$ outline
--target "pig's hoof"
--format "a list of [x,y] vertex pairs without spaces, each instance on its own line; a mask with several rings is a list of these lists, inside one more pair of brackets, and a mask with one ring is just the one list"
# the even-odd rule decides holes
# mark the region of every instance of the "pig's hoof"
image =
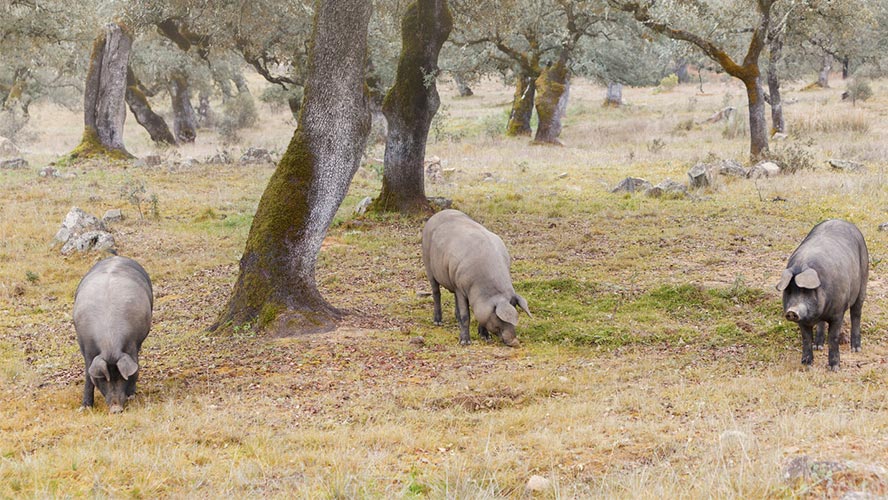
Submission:
[[835,365],[829,365],[828,369],[832,372],[836,372],[839,371],[839,365],[837,364]]
[[89,412],[87,411],[92,411],[93,407],[91,406],[80,406],[77,410],[78,413]]
[[814,345],[813,348],[815,350],[822,351],[824,347],[823,345]]
[[109,413],[113,414],[122,413],[124,408],[120,405],[114,404],[115,405],[111,405],[109,409]]
[[436,326],[443,326],[443,322],[439,320],[435,321],[433,321],[433,324]]
[[862,350],[860,346],[856,346],[858,347],[852,347],[852,352],[861,352],[861,350]]
[[471,344],[471,340],[460,340],[460,345],[467,346]]

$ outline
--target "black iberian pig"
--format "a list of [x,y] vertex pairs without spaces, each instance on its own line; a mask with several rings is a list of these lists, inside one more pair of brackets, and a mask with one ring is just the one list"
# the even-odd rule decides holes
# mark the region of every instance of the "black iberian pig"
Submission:
[[[777,288],[783,292],[784,317],[799,324],[802,338],[802,364],[809,365],[814,361],[812,348],[823,349],[825,324],[829,324],[829,368],[836,371],[840,365],[839,338],[845,311],[850,308],[851,328],[851,347],[854,352],[861,351],[860,323],[862,307],[866,294],[869,260],[867,248],[863,236],[856,226],[846,221],[834,219],[817,224],[790,257]],[[815,325],[817,329],[816,339],[812,338]]]
[[425,224],[422,234],[422,254],[434,301],[434,323],[439,326],[442,320],[440,285],[455,294],[456,316],[460,329],[460,345],[470,345],[469,324],[470,317],[469,306],[477,318],[479,335],[489,342],[491,333],[497,334],[507,346],[516,347],[520,345],[514,332],[518,321],[517,305],[530,315],[527,301],[515,292],[510,277],[510,256],[501,238],[459,211],[448,209],[435,214]]
[[94,402],[94,389],[96,385],[105,397],[111,413],[122,412],[127,398],[135,393],[139,367],[138,360],[139,350],[150,329],[153,304],[153,294],[150,278],[141,265],[129,258],[114,256],[103,260],[94,265],[82,279],[76,291],[73,312],[73,319],[79,345],[86,367],[85,384],[82,402],[83,407],[92,407]]

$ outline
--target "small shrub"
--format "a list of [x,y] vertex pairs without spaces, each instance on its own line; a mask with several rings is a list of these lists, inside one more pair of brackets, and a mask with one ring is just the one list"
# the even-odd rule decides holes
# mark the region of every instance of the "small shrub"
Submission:
[[659,138],[654,138],[651,142],[647,144],[647,148],[650,153],[655,154],[659,153],[664,149],[666,145],[665,141]]
[[155,218],[159,218],[159,199],[156,194],[148,192],[143,181],[136,179],[126,179],[119,189],[121,199],[129,203],[139,214],[140,220],[144,220],[146,214]]
[[856,104],[857,100],[865,101],[873,97],[873,91],[868,80],[861,78],[856,78],[847,85],[847,92],[848,98],[852,100],[852,104]]
[[785,173],[790,174],[805,170],[813,170],[815,167],[815,157],[812,149],[813,143],[812,138],[805,141],[790,141],[779,143],[775,143],[773,149],[767,153],[766,158],[781,167],[781,171]]
[[502,114],[491,114],[484,117],[481,121],[482,133],[484,137],[491,139],[502,137],[506,131],[507,120],[503,119]]
[[748,116],[738,117],[736,113],[730,119],[726,120],[722,133],[723,138],[728,139],[735,139],[741,137],[748,137],[749,133]]
[[658,86],[659,90],[664,92],[668,92],[674,89],[678,85],[679,81],[678,77],[673,73],[661,79]]
[[225,102],[223,106],[223,116],[219,123],[219,132],[224,142],[229,143],[237,142],[238,138],[238,131],[254,125],[258,119],[258,115],[251,93],[243,92]]

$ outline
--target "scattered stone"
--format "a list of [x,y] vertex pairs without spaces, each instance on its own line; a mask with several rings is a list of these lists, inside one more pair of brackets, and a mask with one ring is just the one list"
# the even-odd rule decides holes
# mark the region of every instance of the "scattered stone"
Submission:
[[884,467],[850,461],[816,461],[807,455],[801,455],[792,459],[783,469],[783,477],[786,482],[791,484],[799,482],[818,481],[833,476],[838,473],[848,471],[875,476],[878,483],[887,480],[888,472]]
[[105,223],[115,222],[122,221],[124,217],[121,209],[110,209],[105,212],[101,220]]
[[443,197],[427,197],[428,201],[435,209],[439,210],[443,210],[451,208],[453,204],[452,199],[447,198]]
[[424,161],[426,179],[431,183],[436,184],[442,182],[443,178],[443,173],[440,157],[434,156]]
[[443,167],[442,172],[445,177],[449,177],[450,176],[455,172],[456,172],[456,168],[444,168]]
[[736,107],[728,106],[709,117],[702,123],[716,123],[720,121],[730,121],[736,113]]
[[7,158],[14,157],[20,154],[20,151],[14,143],[10,139],[0,136],[0,158]]
[[789,134],[783,133],[778,132],[773,134],[772,139],[775,141],[782,141],[787,139]]
[[239,160],[239,164],[269,164],[274,162],[268,150],[261,148],[249,147],[244,153]]
[[52,178],[57,178],[62,176],[59,171],[51,166],[46,166],[38,171],[38,175],[41,177]]
[[687,173],[690,180],[690,188],[701,188],[710,186],[712,182],[711,170],[709,165],[702,163],[698,163],[691,168]]
[[409,342],[411,345],[422,346],[425,344],[424,337],[420,336],[410,338]]
[[227,150],[223,150],[218,152],[212,156],[206,158],[205,163],[214,164],[230,164],[234,161],[230,154]]
[[661,197],[677,199],[686,197],[688,193],[687,188],[684,184],[668,179],[666,179],[657,185],[645,190],[645,194],[650,197],[659,198]]
[[365,214],[372,202],[372,197],[368,196],[360,201],[355,208],[354,213],[357,215],[361,215]]
[[61,253],[68,256],[75,251],[82,252],[92,250],[109,250],[114,248],[114,238],[107,230],[103,222],[94,216],[87,213],[77,207],[73,207],[66,216],[61,227],[54,237],[54,244],[62,244]]
[[483,172],[483,182],[490,182],[495,181],[493,174],[489,172],[485,172],[484,174]]
[[28,166],[28,162],[24,159],[19,157],[20,158],[15,158],[3,160],[0,160],[0,169],[16,169],[25,168]]
[[626,192],[631,193],[646,191],[652,188],[652,184],[645,179],[632,177],[627,177],[618,184],[618,185],[609,191],[612,193]]
[[728,159],[726,160],[722,160],[716,164],[719,174],[722,175],[740,177],[747,177],[749,173],[749,170],[742,166],[738,160]]
[[176,162],[178,167],[187,169],[192,168],[200,164],[200,161],[192,157],[187,157],[184,159]]
[[879,231],[888,231],[888,222],[887,222],[879,225],[878,228]]
[[552,488],[551,480],[542,476],[538,475],[534,475],[529,478],[526,486],[526,490],[530,492],[540,492],[547,491]]
[[162,158],[158,155],[147,155],[143,157],[136,160],[134,164],[135,167],[143,168],[154,167],[158,166],[162,164]]
[[834,159],[830,159],[826,161],[833,169],[853,173],[861,173],[866,172],[866,167],[861,163],[848,160]]
[[749,170],[748,177],[754,179],[764,177],[772,177],[781,174],[781,168],[776,163],[768,161],[764,161],[755,165]]
[[568,172],[564,172],[557,175],[558,180],[559,179],[563,179],[568,177],[569,175],[569,173]]

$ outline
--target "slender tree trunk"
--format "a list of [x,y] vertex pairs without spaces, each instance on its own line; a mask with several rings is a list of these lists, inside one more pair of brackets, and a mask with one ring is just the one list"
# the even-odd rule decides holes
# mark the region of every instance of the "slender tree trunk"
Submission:
[[678,78],[679,83],[689,83],[691,79],[688,69],[688,62],[683,59],[678,61],[675,68],[674,72]]
[[111,23],[106,25],[103,32],[95,41],[85,84],[84,103],[84,133],[81,143],[68,155],[72,159],[85,158],[97,155],[105,155],[118,158],[131,158],[124,145],[123,133],[126,114],[125,97],[127,85],[127,71],[132,42],[131,37],[117,24]]
[[198,126],[205,129],[212,128],[215,124],[215,119],[214,114],[209,102],[210,98],[208,91],[201,90],[199,94],[197,114],[198,118]]
[[776,36],[770,43],[769,62],[767,78],[769,90],[772,124],[773,133],[785,133],[786,129],[783,111],[780,87],[779,72],[778,65],[782,56],[782,50],[783,42],[782,37]]
[[850,63],[849,56],[845,55],[841,60],[842,64],[842,79],[844,80],[848,78],[850,74]]
[[516,80],[516,87],[506,133],[509,136],[530,136],[533,132],[530,124],[533,112],[536,89],[536,79],[538,75],[519,74]]
[[623,104],[622,99],[622,90],[623,86],[621,83],[611,82],[608,84],[605,102],[604,103],[605,106],[615,107],[619,107]]
[[829,88],[829,84],[828,80],[831,69],[831,56],[828,54],[823,54],[822,63],[820,71],[818,77],[817,85],[822,88]]
[[260,200],[240,263],[240,273],[228,304],[220,318],[211,329],[249,323],[261,329],[268,328],[280,336],[332,329],[342,313],[329,304],[318,292],[315,275],[317,257],[326,233],[356,171],[365,146],[370,120],[364,77],[368,27],[371,9],[371,0],[319,0],[316,5],[311,47],[308,57],[304,105],[296,132]]
[[441,47],[448,37],[452,28],[452,19],[446,0],[418,0],[409,6],[402,21],[402,49],[395,81],[383,103],[383,111],[388,123],[381,194],[374,202],[373,209],[377,211],[397,211],[403,213],[416,213],[430,210],[424,187],[424,159],[427,139],[432,119],[440,104],[434,77],[438,72],[437,60]]
[[466,82],[462,75],[458,73],[454,73],[453,75],[456,86],[460,97],[469,97],[475,94],[470,87]]
[[169,88],[169,92],[171,99],[174,118],[174,132],[178,141],[182,143],[189,143],[194,142],[196,135],[197,123],[196,114],[190,101],[190,91],[188,83],[187,76],[180,72],[176,71],[170,76]]
[[749,124],[751,140],[750,153],[753,158],[761,158],[763,154],[768,151],[768,130],[765,109],[764,92],[760,79],[757,74],[744,80],[749,106]]
[[535,143],[552,144],[561,144],[559,137],[562,127],[561,121],[566,111],[569,96],[570,82],[569,70],[567,66],[567,54],[563,51],[561,57],[553,64],[542,72],[536,83],[538,92],[535,102],[539,123],[534,140]]
[[138,123],[148,132],[153,142],[159,144],[176,145],[176,140],[165,121],[162,117],[153,111],[145,95],[140,89],[140,85],[131,68],[127,69],[127,85],[125,97],[126,102]]

